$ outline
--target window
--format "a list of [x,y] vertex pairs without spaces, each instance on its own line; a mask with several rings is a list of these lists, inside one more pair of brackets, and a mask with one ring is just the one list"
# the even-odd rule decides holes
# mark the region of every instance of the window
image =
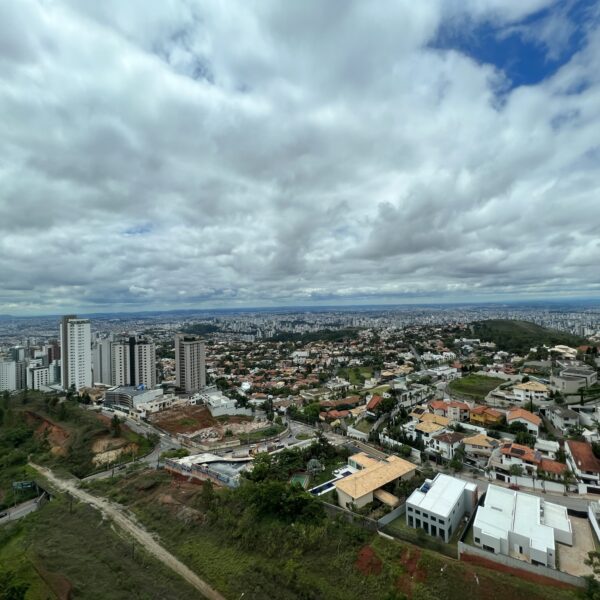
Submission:
[[480,538],[476,537],[474,537],[474,541],[476,544],[480,544]]
[[413,518],[414,517],[410,516],[408,518],[408,525],[411,527],[415,526],[413,524]]

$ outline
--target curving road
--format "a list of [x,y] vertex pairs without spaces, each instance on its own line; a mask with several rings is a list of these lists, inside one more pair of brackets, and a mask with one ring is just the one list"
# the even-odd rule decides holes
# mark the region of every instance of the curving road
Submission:
[[63,479],[59,477],[49,469],[29,462],[29,465],[34,468],[59,490],[69,493],[80,500],[96,508],[109,517],[119,526],[133,537],[146,551],[182,577],[205,597],[209,600],[227,600],[221,594],[200,578],[184,564],[155,540],[153,536],[139,525],[118,506],[106,499],[97,497],[79,488],[76,480]]

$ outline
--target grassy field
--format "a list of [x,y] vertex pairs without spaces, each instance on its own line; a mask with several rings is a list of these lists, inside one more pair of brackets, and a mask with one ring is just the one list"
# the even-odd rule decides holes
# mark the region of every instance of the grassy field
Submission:
[[368,434],[371,430],[374,424],[374,421],[370,421],[367,419],[363,419],[357,424],[353,425],[354,428],[363,433],[367,433]]
[[370,367],[346,367],[338,370],[337,375],[349,381],[353,385],[363,386],[365,380],[371,378],[373,375],[373,369]]
[[[407,543],[387,540],[355,526],[328,519],[318,525],[295,523],[286,524],[270,519],[258,520],[245,509],[233,515],[228,515],[226,498],[231,498],[231,491],[219,491],[212,509],[207,514],[202,504],[203,488],[183,483],[171,483],[164,473],[148,472],[117,481],[104,481],[93,484],[96,493],[105,493],[128,505],[142,522],[161,536],[162,542],[200,575],[231,599],[263,600],[268,597],[283,600],[375,600],[404,598],[462,600],[472,598],[495,600],[499,596],[513,600],[575,600],[575,593],[534,584],[509,575],[469,565]],[[179,598],[173,593],[169,598]]]
[[454,395],[480,401],[484,399],[489,392],[506,381],[499,378],[482,375],[470,374],[468,376],[451,381],[449,385],[450,390]]
[[264,429],[256,430],[251,432],[247,434],[239,434],[240,439],[243,443],[250,442],[250,443],[259,441],[263,439],[275,436],[285,430],[285,426],[281,425],[274,424]]
[[[198,598],[198,593],[181,579],[137,547],[127,538],[117,533],[99,512],[83,504],[74,503],[70,512],[67,500],[57,497],[35,513],[16,523],[0,528],[0,573],[12,573],[16,581],[28,584],[25,600],[47,600],[65,597],[70,590],[73,598],[96,600],[112,600],[180,598]],[[0,598],[11,598],[0,586]]]

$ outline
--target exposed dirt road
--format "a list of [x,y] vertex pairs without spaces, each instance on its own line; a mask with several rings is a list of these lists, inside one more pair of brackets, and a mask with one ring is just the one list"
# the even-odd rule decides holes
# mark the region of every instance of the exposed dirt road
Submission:
[[109,517],[124,530],[134,537],[145,549],[149,553],[182,577],[202,594],[207,600],[227,600],[222,595],[210,586],[162,546],[145,530],[139,525],[119,507],[106,499],[96,497],[77,487],[77,481],[59,478],[50,470],[41,466],[30,463],[30,465],[43,475],[48,481],[62,491],[68,492],[82,501],[96,508]]

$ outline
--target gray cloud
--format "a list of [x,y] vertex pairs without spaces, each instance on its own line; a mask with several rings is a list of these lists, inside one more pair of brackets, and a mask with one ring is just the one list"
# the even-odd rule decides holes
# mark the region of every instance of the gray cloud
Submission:
[[548,17],[537,30],[528,31],[522,21],[552,1],[391,2],[385,5],[356,2],[258,3],[203,3],[190,0],[111,2],[21,0],[0,5],[0,312],[36,313],[107,308],[148,308],[431,299],[597,293],[599,285],[597,227],[599,220],[600,32],[588,24],[585,47],[549,78],[537,85],[511,89],[504,73],[454,50],[433,49],[430,44],[441,26],[486,22],[546,44],[553,30],[569,35],[574,25]]

